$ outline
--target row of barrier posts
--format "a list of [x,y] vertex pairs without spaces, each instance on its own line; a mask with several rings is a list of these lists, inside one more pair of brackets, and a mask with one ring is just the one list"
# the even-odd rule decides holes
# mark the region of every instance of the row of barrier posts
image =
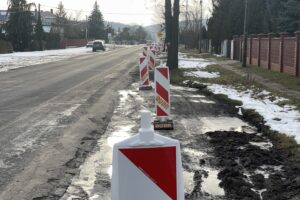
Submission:
[[138,134],[132,137],[114,145],[113,152],[113,166],[112,183],[111,200],[184,200],[184,188],[182,170],[181,154],[179,141],[156,134],[154,130],[173,130],[173,122],[170,116],[170,76],[169,67],[161,65],[156,67],[155,62],[156,56],[160,55],[161,46],[155,45],[149,47],[145,47],[139,59],[140,83],[140,91],[149,90],[153,90],[149,78],[149,72],[154,71],[155,103],[156,118],[152,124],[151,111],[141,111],[141,126]]

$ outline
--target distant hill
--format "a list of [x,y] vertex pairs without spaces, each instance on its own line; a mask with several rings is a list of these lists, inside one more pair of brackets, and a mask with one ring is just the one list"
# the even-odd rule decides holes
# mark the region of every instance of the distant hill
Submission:
[[[143,26],[146,31],[148,34],[149,35],[149,39],[152,40],[157,41],[157,35],[156,35],[161,29],[161,28],[159,24],[153,24],[155,25]],[[133,25],[120,23],[118,22],[106,22],[106,24],[110,24],[114,30],[115,28],[116,32],[118,29],[122,29],[121,30],[126,27],[135,26]]]
[[157,32],[161,31],[161,26],[159,24],[155,24],[155,25],[146,26],[144,27],[147,32],[149,35],[150,39],[156,41],[158,40],[157,36]]

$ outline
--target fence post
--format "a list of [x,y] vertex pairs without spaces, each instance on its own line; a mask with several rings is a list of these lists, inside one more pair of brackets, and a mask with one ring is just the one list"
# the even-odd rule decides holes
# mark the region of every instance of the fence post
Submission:
[[285,37],[289,35],[289,33],[285,32],[281,33],[280,34],[280,40],[281,38],[280,47],[280,72],[283,73],[283,68],[284,66],[283,67],[284,62],[283,64],[284,54],[284,41]]
[[232,50],[233,54],[232,58],[233,56],[233,60],[237,60],[236,55],[237,50],[236,45],[237,41],[237,37],[235,34],[233,37],[233,49]]
[[272,69],[271,68],[271,55],[272,43],[272,39],[274,35],[274,33],[269,33],[268,36],[268,40],[269,38],[268,43],[268,70]]
[[242,34],[239,38],[240,42],[240,52],[239,59],[241,63],[243,59],[243,36]]
[[260,68],[261,64],[261,39],[267,35],[263,34],[259,34],[258,37],[258,65]]
[[252,34],[250,35],[249,36],[250,40],[249,49],[249,63],[251,66],[252,62],[252,44],[254,35]]
[[296,76],[300,77],[298,76],[300,76],[300,71],[299,73],[300,69],[300,31],[296,31],[298,32],[295,32],[296,36],[296,58],[295,56],[296,60],[295,64],[296,70]]

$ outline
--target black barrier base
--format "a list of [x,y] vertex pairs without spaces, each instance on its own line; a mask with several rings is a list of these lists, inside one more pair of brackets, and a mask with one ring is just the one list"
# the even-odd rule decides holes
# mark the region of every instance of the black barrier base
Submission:
[[168,120],[164,122],[158,121],[160,120],[155,120],[153,124],[154,126],[154,130],[174,130],[173,120],[172,122],[172,120]]
[[141,86],[140,85],[139,90],[144,91],[148,90],[152,90],[154,88],[151,86]]
[[149,79],[152,81],[154,81],[154,70],[150,71],[149,72]]

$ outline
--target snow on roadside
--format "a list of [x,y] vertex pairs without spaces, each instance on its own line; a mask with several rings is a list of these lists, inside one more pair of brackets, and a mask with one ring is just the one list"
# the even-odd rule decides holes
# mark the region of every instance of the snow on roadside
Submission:
[[79,55],[81,55],[85,54],[92,53],[92,50],[85,47],[80,47],[82,48],[74,48],[55,50],[38,51],[30,52],[17,52],[9,54],[0,54],[0,72],[5,72],[10,70],[28,66],[33,65],[41,64],[64,59]]
[[[8,54],[0,54],[0,72],[6,72],[10,70],[29,66],[57,61],[76,56],[83,55],[88,55],[93,53],[92,48],[80,47],[78,48],[73,48],[54,50],[37,51],[31,52],[16,52]],[[126,46],[114,45],[106,44],[107,51],[116,48],[124,47],[128,47],[130,46]]]
[[[256,110],[259,114],[263,116],[266,122],[266,125],[270,126],[271,129],[295,137],[296,141],[300,144],[300,112],[296,110],[295,106],[286,105],[283,107],[278,106],[277,103],[286,99],[276,97],[276,100],[272,101],[266,96],[262,99],[257,99],[253,98],[254,92],[249,89],[245,91],[238,91],[232,87],[222,85],[214,84],[207,87],[215,94],[223,94],[227,95],[230,99],[237,100],[243,102],[243,108],[248,109],[252,109]],[[263,95],[269,94],[266,92],[262,92]]]
[[220,77],[220,74],[218,72],[214,72],[200,71],[194,71],[190,72],[186,72],[185,71],[184,76],[187,76],[199,78],[216,78]]

